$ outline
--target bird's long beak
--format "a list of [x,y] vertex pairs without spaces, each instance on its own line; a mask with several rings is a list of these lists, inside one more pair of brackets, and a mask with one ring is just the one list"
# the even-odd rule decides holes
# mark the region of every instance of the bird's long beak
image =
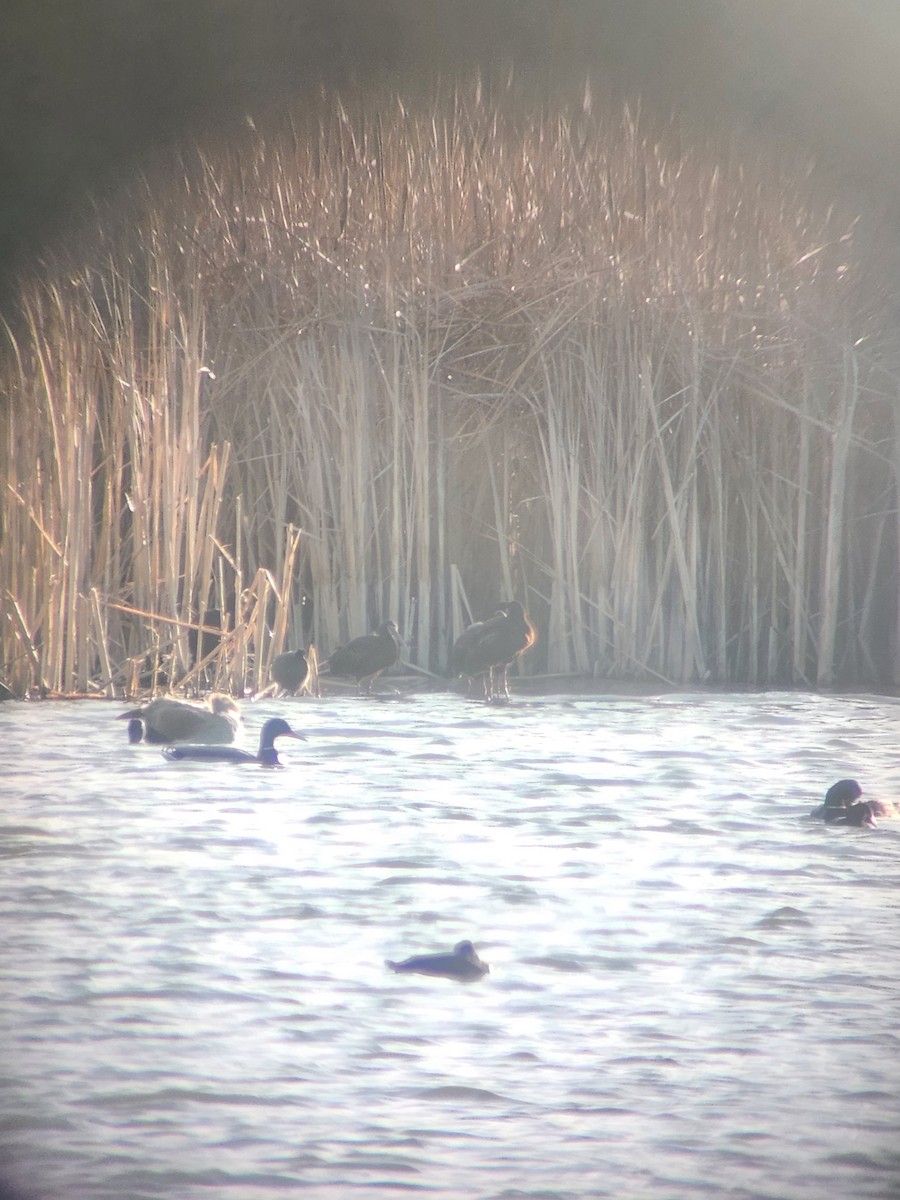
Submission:
[[282,733],[277,736],[280,738],[287,737],[292,739],[305,741],[308,740],[306,736],[298,732],[290,731],[291,732]]

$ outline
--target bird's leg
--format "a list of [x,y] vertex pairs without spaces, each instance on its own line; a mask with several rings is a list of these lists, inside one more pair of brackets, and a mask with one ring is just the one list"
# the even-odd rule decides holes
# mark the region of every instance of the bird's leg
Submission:
[[490,668],[489,674],[490,680],[490,686],[487,698],[489,703],[499,704],[507,702],[510,698],[507,681],[506,665],[497,665]]

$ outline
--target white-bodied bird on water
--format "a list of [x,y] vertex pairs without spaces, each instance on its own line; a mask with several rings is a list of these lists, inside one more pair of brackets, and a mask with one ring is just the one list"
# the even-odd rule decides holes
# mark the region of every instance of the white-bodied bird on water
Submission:
[[184,742],[199,744],[230,744],[242,729],[241,710],[234,699],[221,693],[212,693],[205,704],[197,704],[170,697],[162,697],[120,715],[117,719],[129,721],[128,732],[131,743],[143,740],[153,744],[170,744]]

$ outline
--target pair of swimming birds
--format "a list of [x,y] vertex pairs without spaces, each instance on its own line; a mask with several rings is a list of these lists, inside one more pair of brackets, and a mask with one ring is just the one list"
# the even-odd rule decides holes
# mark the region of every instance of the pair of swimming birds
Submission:
[[891,801],[862,799],[863,793],[858,781],[854,779],[841,779],[831,786],[826,793],[823,804],[814,809],[810,815],[815,818],[820,818],[827,824],[863,827],[877,827],[877,817],[894,817],[898,815],[897,806]]
[[287,721],[279,717],[271,718],[262,725],[258,749],[255,754],[230,744],[242,730],[241,714],[236,702],[228,696],[212,694],[206,706],[170,698],[160,698],[145,706],[122,713],[119,719],[128,720],[129,741],[135,743],[143,741],[164,746],[163,755],[173,761],[190,760],[250,763],[273,767],[282,766],[274,741],[283,737],[305,741],[304,735],[291,729]]

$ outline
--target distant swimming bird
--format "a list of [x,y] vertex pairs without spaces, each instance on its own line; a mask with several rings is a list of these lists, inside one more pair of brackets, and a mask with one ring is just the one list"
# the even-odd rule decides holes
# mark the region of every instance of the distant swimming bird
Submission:
[[[198,744],[227,744],[233,742],[242,727],[240,708],[232,698],[223,694],[215,693],[210,695],[206,706],[168,697],[159,698],[146,705],[121,714],[117,719],[141,722],[145,741],[154,744],[168,744],[182,742]],[[134,726],[129,723],[129,741],[136,740]]]
[[306,740],[303,735],[292,730],[286,721],[279,717],[268,719],[263,725],[260,736],[259,749],[256,755],[233,746],[211,745],[190,745],[168,746],[163,751],[164,756],[171,761],[209,761],[239,763],[253,763],[268,767],[278,767],[283,766],[274,745],[276,738],[288,737],[300,740]]
[[507,672],[509,665],[533,646],[536,640],[536,632],[521,603],[516,600],[500,604],[495,616],[468,627],[457,639],[451,651],[448,663],[448,674],[454,678],[461,675],[471,679],[482,677],[485,696],[488,700],[509,699]]
[[397,625],[389,620],[379,625],[374,633],[355,638],[346,645],[335,650],[322,668],[334,675],[356,678],[358,691],[369,695],[374,679],[400,659],[401,643]]
[[854,779],[842,779],[831,786],[826,793],[823,804],[814,809],[810,815],[814,817],[824,818],[828,822],[836,820],[846,808],[862,796],[862,790],[858,782]]
[[826,793],[824,803],[811,812],[811,817],[821,818],[828,824],[876,825],[875,817],[890,818],[898,817],[898,808],[894,802],[881,800],[859,800],[863,794],[859,783],[853,779],[843,779],[831,786]]
[[855,779],[842,779],[831,786],[826,793],[824,803],[812,811],[811,816],[823,819],[825,823],[858,826],[876,826],[877,806],[875,802],[861,801],[862,789]]
[[480,978],[491,970],[489,966],[480,959],[471,941],[465,940],[458,943],[451,953],[412,956],[400,962],[386,961],[386,966],[397,973],[417,973],[431,976],[451,978],[463,981],[470,981]]
[[855,826],[860,827],[864,826],[873,827],[877,826],[875,806],[872,802],[864,801],[859,801],[842,808],[826,809],[825,822],[829,824]]

